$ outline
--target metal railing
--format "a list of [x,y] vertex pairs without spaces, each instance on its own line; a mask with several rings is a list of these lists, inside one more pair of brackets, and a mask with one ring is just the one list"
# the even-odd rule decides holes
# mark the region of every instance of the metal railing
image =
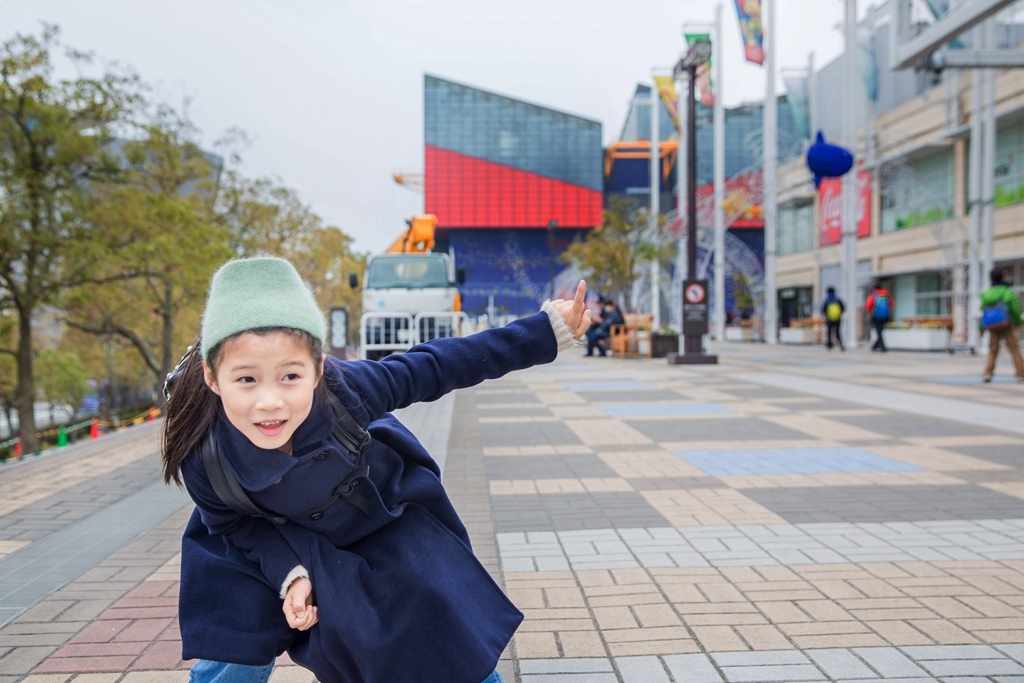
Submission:
[[360,320],[360,358],[379,358],[394,352],[404,351],[417,344],[439,338],[464,336],[472,332],[468,316],[463,312],[424,312],[416,314],[371,312],[363,314]]

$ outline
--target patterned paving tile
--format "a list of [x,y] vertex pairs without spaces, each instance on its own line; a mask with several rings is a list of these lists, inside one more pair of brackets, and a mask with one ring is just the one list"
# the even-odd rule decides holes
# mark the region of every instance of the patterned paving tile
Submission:
[[[938,562],[1024,561],[1024,519],[1005,520],[937,521],[910,523],[845,523],[759,524],[688,527],[659,526],[620,528],[591,528],[562,531],[499,530],[497,537],[499,553],[505,572],[531,572],[570,568],[607,569],[626,567],[649,568],[788,565],[792,566],[931,561]],[[601,542],[603,550],[615,549],[608,557],[598,548],[582,544]],[[512,495],[495,498],[495,509]],[[520,498],[535,500],[546,496],[524,496]]]
[[758,399],[769,398],[775,400],[787,398],[803,398],[805,395],[798,392],[775,388],[755,385],[739,386],[733,385],[724,387],[723,386],[722,390],[733,396],[748,399]]
[[[951,375],[949,376],[938,376],[921,378],[927,381],[948,384],[962,385],[981,384],[981,375],[961,375],[957,376]],[[992,383],[1008,384],[1012,384],[1016,383],[1016,378],[1012,376],[1001,376],[997,375],[992,377]]]
[[[892,681],[902,683],[937,683],[936,674],[945,683],[984,683],[1017,681],[1024,676],[1019,670],[1021,663],[1005,652],[990,647],[988,657],[976,657],[972,646],[933,646],[912,649],[922,657],[917,659],[906,652],[908,648],[874,647],[809,649],[803,652],[783,650],[747,652],[717,652],[654,656],[613,657],[609,659],[591,658],[583,661],[590,680],[630,683],[794,683],[801,681],[832,681],[838,683],[867,683],[871,681]],[[535,660],[524,671],[523,683],[556,683],[585,680],[562,677],[582,674],[579,669],[567,675],[564,660]],[[614,677],[613,670],[617,670],[620,677]]]
[[637,492],[603,492],[601,493],[545,495],[510,495],[496,496],[492,502],[492,511],[496,532],[543,531],[559,531],[622,527],[667,526],[667,521]]
[[[753,475],[725,476],[715,479],[723,484],[738,489],[767,488],[798,488],[809,487],[824,488],[836,486],[936,486],[962,484],[969,482],[990,481],[1003,476],[1004,472],[958,472],[956,477],[944,473],[924,471],[905,472],[841,473],[782,475]],[[979,479],[974,479],[967,475],[978,475]],[[635,482],[633,487],[640,490]]]
[[609,381],[570,382],[563,383],[563,387],[569,391],[582,392],[607,391],[629,391],[655,388],[655,383],[644,381]]
[[976,445],[946,446],[947,450],[1016,468],[1024,468],[1024,444],[1005,444],[1003,445]]
[[484,447],[493,447],[513,445],[518,446],[565,445],[582,443],[572,430],[562,423],[553,421],[549,422],[532,423],[528,425],[490,425],[485,429],[481,429],[481,440]]
[[595,454],[567,454],[550,456],[545,459],[543,467],[537,467],[537,463],[519,456],[496,456],[486,458],[484,464],[487,477],[492,480],[551,479],[616,477],[617,473]]
[[642,496],[672,525],[678,527],[690,527],[753,524],[777,524],[784,523],[784,519],[768,509],[745,496],[740,491],[728,488],[657,489],[640,491]]
[[661,421],[643,420],[625,420],[628,425],[656,442],[699,441],[732,441],[747,440],[751,441],[774,440],[798,440],[807,436],[798,431],[777,425],[757,417],[745,417],[717,416],[699,420]]
[[898,472],[919,471],[921,468],[851,447],[833,448],[779,449],[748,449],[729,451],[712,450],[694,451],[675,451],[674,454],[708,474],[715,476],[740,475],[807,474],[851,472]]
[[478,406],[480,423],[486,423],[488,419],[501,418],[536,417],[554,417],[554,413],[547,407],[539,404],[535,405],[515,403],[517,404],[492,404],[485,406]]
[[632,446],[628,451],[619,446],[614,450],[602,451],[597,454],[617,475],[628,479],[645,478],[664,480],[679,477],[703,477],[704,473],[670,453],[657,447],[651,450],[639,450]]
[[747,496],[792,523],[827,522],[908,522],[938,520],[978,520],[1012,518],[1021,514],[1021,500],[979,486],[965,485],[919,487],[835,487],[827,489],[802,488],[797,490],[778,489],[750,489],[745,491]]
[[898,438],[918,436],[944,436],[983,435],[990,434],[992,430],[953,422],[912,415],[894,413],[880,416],[836,416],[835,420],[876,433]]
[[657,404],[630,403],[632,404],[615,404],[599,406],[600,410],[608,415],[616,417],[645,416],[691,416],[729,414],[736,414],[735,410],[711,403],[691,403]]
[[509,480],[490,480],[490,495],[554,494],[581,493],[624,492],[635,490],[626,479],[614,477],[608,478],[584,478]]
[[503,405],[511,403],[522,404],[533,404],[540,405],[540,402],[535,393],[527,390],[505,391],[498,393],[487,393],[482,389],[474,389],[474,400],[480,409],[487,408],[491,408],[497,405]]
[[640,402],[677,402],[683,397],[680,392],[658,388],[647,389],[596,391],[586,391],[578,390],[576,394],[581,399],[593,404],[612,404],[621,403],[625,400]]

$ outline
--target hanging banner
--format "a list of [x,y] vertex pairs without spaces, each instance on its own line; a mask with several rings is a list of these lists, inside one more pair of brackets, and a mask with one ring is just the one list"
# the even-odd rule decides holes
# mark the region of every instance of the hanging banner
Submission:
[[679,130],[680,124],[678,114],[678,105],[673,75],[659,75],[654,77],[654,81],[662,100],[670,115],[676,131]]
[[873,102],[878,102],[878,68],[875,45],[875,30],[861,26],[857,33],[858,47],[857,54],[859,68],[868,98]]
[[763,64],[764,59],[762,23],[761,18],[761,5],[760,0],[735,0],[735,4],[744,45],[746,60],[758,64]]
[[[819,190],[819,209],[818,214],[819,246],[827,246],[840,243],[842,234],[842,178],[836,177],[822,178]],[[858,192],[855,211],[858,239],[871,236],[871,191],[872,175],[866,171],[858,171],[857,176],[857,188]]]
[[787,91],[787,101],[794,120],[795,131],[800,139],[810,140],[809,111],[809,80],[806,75],[790,74],[782,73],[782,79]]
[[[698,66],[696,70],[696,84],[699,95],[699,99],[705,106],[714,107],[714,94],[712,78],[711,77],[712,59],[708,59],[706,62]],[[688,49],[696,42],[703,41],[711,42],[711,35],[707,33],[685,33],[684,36]]]

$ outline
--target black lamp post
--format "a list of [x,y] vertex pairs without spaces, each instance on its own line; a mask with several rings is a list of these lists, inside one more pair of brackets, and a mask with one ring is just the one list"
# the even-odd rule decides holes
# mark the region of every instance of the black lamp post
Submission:
[[553,301],[555,292],[554,287],[554,280],[555,258],[554,254],[555,242],[555,235],[558,225],[557,219],[551,219],[548,223],[547,227],[548,235],[549,257],[549,283],[550,297]]
[[696,180],[697,159],[696,150],[696,114],[695,89],[697,69],[710,59],[712,50],[710,41],[702,40],[694,43],[674,68],[674,75],[678,77],[685,71],[688,79],[687,109],[687,265],[688,279],[683,282],[682,310],[681,315],[684,339],[684,354],[668,354],[668,363],[673,364],[717,364],[717,356],[703,353],[702,338],[708,331],[708,281],[696,279],[697,243]]

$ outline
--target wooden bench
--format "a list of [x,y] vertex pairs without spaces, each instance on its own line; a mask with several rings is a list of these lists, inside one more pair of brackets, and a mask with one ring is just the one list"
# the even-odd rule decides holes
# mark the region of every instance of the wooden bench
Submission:
[[653,320],[653,314],[626,313],[624,317],[624,324],[612,325],[609,329],[609,340],[610,350],[615,354],[624,357],[652,357],[652,351],[651,336]]

